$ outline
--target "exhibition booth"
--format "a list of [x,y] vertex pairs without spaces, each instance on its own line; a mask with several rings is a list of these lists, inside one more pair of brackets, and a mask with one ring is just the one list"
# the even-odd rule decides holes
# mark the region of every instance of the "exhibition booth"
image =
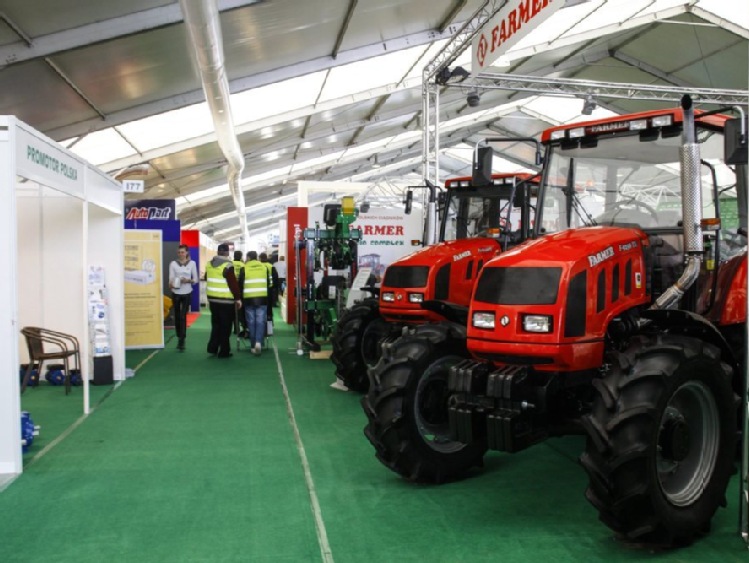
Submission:
[[[81,361],[80,365],[84,415],[90,411],[88,385],[97,370],[106,370],[106,380],[124,380],[123,227],[123,194],[119,183],[50,139],[11,116],[1,116],[0,121],[0,232],[5,262],[0,270],[0,354],[3,375],[0,379],[0,484],[22,471],[20,436],[20,390],[19,365],[28,362],[27,345],[20,332],[24,327],[39,327],[68,334],[78,339]],[[77,392],[66,397],[61,388],[60,400],[76,400]]]

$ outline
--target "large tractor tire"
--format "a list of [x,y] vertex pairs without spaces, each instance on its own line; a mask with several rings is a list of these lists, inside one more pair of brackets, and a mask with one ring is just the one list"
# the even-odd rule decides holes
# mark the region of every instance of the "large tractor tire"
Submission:
[[364,433],[375,448],[377,458],[390,469],[409,480],[417,482],[438,483],[454,480],[464,476],[472,466],[481,466],[486,448],[485,444],[465,444],[450,439],[448,412],[448,376],[449,368],[468,357],[464,339],[452,336],[448,323],[421,325],[385,347],[380,362],[370,371],[371,385],[368,395],[363,398],[362,405],[369,420]]
[[379,315],[379,305],[377,299],[367,299],[355,305],[344,313],[338,321],[332,337],[332,346],[333,350],[331,358],[336,367],[336,377],[343,381],[348,388],[357,392],[365,393],[369,387],[368,369],[376,364],[380,355],[380,342],[395,329]]
[[720,349],[695,338],[672,335],[642,336],[626,351],[615,357],[609,374],[594,384],[597,394],[590,414],[583,419],[589,435],[586,450],[580,460],[589,475],[589,485],[585,495],[598,511],[600,519],[624,540],[664,547],[676,547],[688,544],[708,531],[711,519],[719,506],[726,506],[725,493],[734,462],[738,399],[732,389],[732,369],[720,359]]

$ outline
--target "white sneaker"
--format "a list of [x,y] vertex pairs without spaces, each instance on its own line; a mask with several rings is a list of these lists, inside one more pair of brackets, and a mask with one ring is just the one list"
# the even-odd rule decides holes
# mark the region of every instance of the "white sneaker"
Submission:
[[261,351],[261,346],[260,342],[257,342],[254,347],[253,352],[256,355],[260,355]]

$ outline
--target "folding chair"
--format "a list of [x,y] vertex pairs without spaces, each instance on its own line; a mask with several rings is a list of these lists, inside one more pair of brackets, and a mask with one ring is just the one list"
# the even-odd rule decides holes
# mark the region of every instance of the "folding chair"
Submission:
[[[79,341],[74,336],[67,334],[38,327],[24,327],[21,331],[26,341],[29,357],[29,363],[23,378],[21,393],[25,391],[32,373],[33,369],[37,369],[40,375],[42,371],[42,364],[49,360],[62,360],[65,367],[65,385],[66,395],[70,393],[71,381],[70,358],[74,360],[74,369],[81,370]],[[49,350],[49,345],[56,349]]]

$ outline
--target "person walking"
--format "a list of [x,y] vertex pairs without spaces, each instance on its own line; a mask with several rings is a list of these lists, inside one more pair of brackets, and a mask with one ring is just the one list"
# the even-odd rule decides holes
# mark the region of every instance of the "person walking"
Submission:
[[186,320],[190,305],[193,285],[199,282],[196,263],[190,257],[189,246],[180,243],[177,252],[177,259],[169,263],[169,284],[171,288],[175,319],[175,332],[178,339],[177,349],[184,352],[187,325]]
[[269,261],[266,253],[262,252],[259,256],[260,261],[268,271],[269,280],[269,284],[267,300],[267,310],[266,315],[268,320],[272,323],[273,321],[273,313],[272,309],[274,301],[273,297],[275,289],[274,284],[274,269],[272,265]]
[[238,280],[241,272],[244,267],[244,262],[242,259],[242,250],[235,250],[234,252],[232,264],[233,264],[235,275]]
[[240,279],[243,290],[244,303],[247,327],[252,353],[256,355],[260,355],[262,348],[262,343],[265,333],[267,317],[268,297],[270,282],[270,275],[267,267],[259,261],[256,251],[250,251],[243,271],[240,275]]
[[[246,323],[242,309],[239,310],[243,313],[235,316],[234,327],[234,333],[243,338],[247,336],[246,329]],[[233,264],[235,275],[238,281],[244,266],[244,262],[242,259],[243,255],[241,250],[235,250],[233,256],[232,264]],[[240,292],[241,290],[241,284],[240,286]]]
[[207,352],[221,358],[231,357],[230,337],[235,317],[235,310],[242,307],[242,295],[229,254],[229,245],[221,243],[218,247],[218,254],[206,265],[206,291],[211,314],[211,330],[210,337],[207,347]]
[[274,265],[276,269],[278,276],[279,281],[278,290],[279,295],[284,292],[286,285],[287,267],[284,256],[280,256],[278,260]]

